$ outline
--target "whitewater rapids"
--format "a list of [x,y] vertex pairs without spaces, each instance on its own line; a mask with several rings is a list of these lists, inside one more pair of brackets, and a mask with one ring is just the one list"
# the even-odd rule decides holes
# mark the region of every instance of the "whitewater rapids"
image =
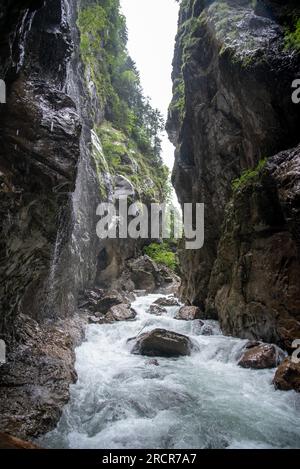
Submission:
[[[57,448],[123,449],[159,449],[244,448],[300,448],[300,395],[292,391],[288,392],[276,391],[271,383],[275,370],[247,370],[237,366],[237,360],[246,341],[221,335],[217,321],[204,321],[213,327],[214,335],[210,336],[201,335],[199,321],[181,321],[173,319],[178,307],[167,307],[168,315],[158,317],[146,312],[150,305],[158,298],[165,295],[153,294],[137,298],[132,305],[138,314],[135,321],[101,325],[88,325],[86,335],[86,340],[76,351],[76,368],[78,375],[78,382],[71,386],[71,399],[65,408],[57,428],[39,440],[44,447]],[[157,358],[159,366],[149,364],[151,358],[132,354],[127,339],[157,327],[188,335],[200,348],[190,356],[178,358]]]

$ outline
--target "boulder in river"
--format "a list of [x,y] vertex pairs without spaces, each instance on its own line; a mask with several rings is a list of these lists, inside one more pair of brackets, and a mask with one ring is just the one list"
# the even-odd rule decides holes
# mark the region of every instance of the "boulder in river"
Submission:
[[300,363],[294,363],[289,356],[281,364],[276,371],[273,383],[276,389],[285,391],[294,390],[300,393]]
[[270,344],[261,344],[256,346],[246,349],[239,361],[238,365],[244,368],[262,369],[269,368],[275,368],[283,360],[285,355],[284,352],[274,345]]
[[107,323],[108,322],[109,322],[131,320],[135,319],[136,315],[137,314],[133,308],[131,308],[129,304],[123,304],[125,303],[117,305],[116,305],[111,308],[110,309],[106,316]]
[[163,329],[156,329],[142,334],[135,338],[135,344],[130,353],[151,356],[175,357],[190,355],[193,348],[193,344],[187,336]]
[[167,307],[172,306],[179,306],[180,304],[178,300],[173,296],[169,296],[171,297],[162,297],[157,299],[154,303],[156,305]]
[[175,319],[188,321],[191,320],[201,319],[202,313],[200,308],[195,306],[184,306],[179,309],[179,310],[175,317]]
[[86,308],[93,312],[97,315],[98,314],[106,314],[110,308],[116,305],[126,302],[126,299],[118,292],[114,290],[108,291],[98,288],[93,288],[85,291],[82,299],[79,305],[80,308]]
[[157,315],[155,316],[160,316],[167,313],[167,310],[164,308],[156,304],[152,304],[149,308],[147,312],[150,314]]
[[121,294],[116,291],[109,291],[104,294],[104,296],[98,301],[97,306],[97,312],[104,314],[106,314],[110,309],[112,307],[120,304],[125,303],[124,299]]

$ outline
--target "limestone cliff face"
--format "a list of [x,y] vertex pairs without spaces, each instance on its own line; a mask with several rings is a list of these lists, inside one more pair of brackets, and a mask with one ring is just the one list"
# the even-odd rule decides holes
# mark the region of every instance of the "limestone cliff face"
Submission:
[[[77,175],[82,173],[83,164],[88,165],[89,157],[88,146],[90,137],[87,131],[90,126],[81,105],[85,95],[81,79],[79,55],[76,50],[79,40],[76,24],[76,3],[71,1],[52,0],[46,1],[7,2],[0,7],[1,29],[1,77],[7,84],[7,103],[0,106],[0,157],[1,185],[0,189],[1,223],[1,286],[0,337],[7,342],[7,363],[0,368],[0,383],[1,429],[22,436],[35,436],[53,427],[60,415],[61,409],[68,399],[70,383],[76,380],[74,347],[81,339],[82,322],[74,315],[78,289],[91,281],[96,264],[96,254],[92,237],[85,240],[94,255],[94,263],[81,264],[80,259],[89,260],[86,247],[82,241],[75,216],[76,200],[81,199],[81,210],[89,217],[94,203],[88,205],[80,190]],[[96,182],[95,175],[86,189],[86,194],[92,195]],[[95,223],[91,219],[85,229]]]
[[[125,29],[125,24],[119,13],[119,2],[63,0],[27,0],[2,2],[0,9],[0,76],[7,84],[7,104],[0,104],[0,213],[1,217],[0,238],[0,339],[5,339],[7,346],[7,363],[0,367],[0,429],[22,437],[36,436],[54,427],[69,396],[69,384],[76,381],[74,347],[82,338],[82,327],[86,318],[77,315],[78,296],[81,291],[98,283],[109,287],[118,276],[126,259],[134,257],[139,251],[138,243],[106,245],[96,235],[96,208],[100,201],[113,200],[121,192],[142,201],[163,197],[161,187],[166,179],[153,180],[153,162],[149,164],[140,147],[119,131],[111,114],[112,105],[106,98],[113,85],[107,87],[100,96],[96,91],[96,83],[108,83],[108,71],[112,67],[104,51],[99,52],[107,30],[98,38],[93,30],[93,20],[103,24],[103,18],[109,18],[115,25],[114,35],[110,40],[111,54],[118,50],[118,27]],[[92,70],[82,48],[82,38],[87,49],[96,48],[94,59],[101,67]],[[124,119],[125,106],[119,111],[119,120]],[[118,154],[108,152],[113,143]],[[157,169],[163,171],[161,161],[157,158]],[[85,14],[90,7],[93,14],[89,18]],[[86,29],[77,27],[82,20]],[[116,102],[121,107],[118,96],[113,95]]]
[[0,155],[1,187],[1,302],[0,331],[7,336],[11,333],[15,317],[21,312],[29,313],[33,317],[41,316],[44,312],[41,306],[45,301],[48,277],[60,223],[64,222],[66,229],[60,241],[61,250],[70,236],[71,225],[71,204],[69,195],[75,188],[76,170],[80,152],[80,135],[82,126],[76,104],[67,91],[68,73],[74,47],[71,36],[71,26],[64,2],[53,0],[43,7],[43,2],[20,2],[19,6],[12,2],[1,9],[3,25],[1,29],[1,74],[7,85],[7,104],[2,104],[0,109],[1,145]]
[[284,151],[269,159],[265,167],[254,177],[237,190],[226,208],[222,234],[215,263],[210,280],[207,307],[208,312],[217,312],[224,333],[232,334],[243,338],[258,339],[278,343],[284,348],[291,351],[292,342],[300,337],[300,289],[299,276],[300,272],[299,257],[300,212],[299,208],[300,172],[300,147]]
[[[291,101],[292,83],[299,74],[299,53],[287,44],[286,27],[293,29],[299,13],[297,2],[261,1],[256,2],[231,0],[217,1],[188,1],[182,0],[173,68],[174,94],[169,113],[168,129],[170,137],[176,146],[173,180],[180,202],[205,202],[205,246],[199,251],[182,251],[181,258],[183,280],[182,295],[189,303],[200,305],[210,318],[219,316],[227,333],[245,336],[257,336],[268,340],[277,335],[274,319],[282,314],[285,308],[287,315],[296,316],[298,291],[296,277],[299,273],[299,262],[296,255],[296,246],[291,233],[285,229],[295,215],[283,213],[278,197],[286,165],[283,161],[273,182],[273,196],[264,186],[248,189],[251,193],[236,195],[225,213],[226,206],[232,195],[232,181],[248,168],[255,168],[260,161],[286,149],[294,147],[299,141],[300,108]],[[245,235],[228,241],[230,223],[236,223],[241,227],[246,225],[252,234],[247,242],[248,230]],[[252,210],[256,213],[259,207],[270,206],[270,214],[266,208],[259,216],[259,226],[269,227],[258,234],[255,222],[244,214]],[[228,260],[232,256],[247,265],[253,259],[252,267],[236,274],[237,263]],[[297,150],[285,153],[277,158],[297,158]],[[257,241],[262,256],[259,261],[252,251]],[[268,274],[273,278],[268,288],[269,300],[265,300]],[[270,263],[270,272],[264,277],[263,271]],[[249,288],[248,296],[241,293],[242,288]],[[237,251],[232,255],[232,241]],[[236,232],[232,225],[231,237]],[[239,287],[235,286],[239,274]],[[222,265],[227,264],[224,273]],[[272,237],[274,230],[279,232]]]

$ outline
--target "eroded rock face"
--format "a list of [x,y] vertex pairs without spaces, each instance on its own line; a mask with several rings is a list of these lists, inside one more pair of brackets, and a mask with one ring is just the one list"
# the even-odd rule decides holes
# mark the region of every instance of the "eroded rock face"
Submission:
[[[44,315],[40,303],[45,303],[49,290],[47,281],[56,243],[56,254],[61,255],[70,239],[72,227],[70,197],[67,193],[75,190],[76,170],[80,152],[81,121],[77,105],[68,92],[68,80],[67,73],[72,64],[74,45],[72,34],[72,19],[67,14],[65,3],[60,0],[52,0],[46,3],[37,1],[11,2],[1,9],[1,20],[6,24],[1,26],[0,39],[3,54],[0,62],[1,78],[5,79],[7,87],[7,103],[0,106],[0,157],[1,257],[0,276],[6,280],[1,283],[0,333],[10,334],[17,311],[35,317]],[[56,293],[63,314],[68,314],[66,289],[62,280]]]
[[126,302],[124,295],[114,290],[108,291],[98,288],[93,288],[85,291],[80,299],[79,304],[79,308],[86,308],[90,311],[96,313],[105,314],[109,311],[111,307]]
[[179,306],[180,304],[177,298],[171,296],[169,297],[165,297],[159,298],[153,303],[160,306],[167,306],[165,307],[174,306]]
[[[61,318],[69,318],[76,309],[76,296],[79,289],[86,288],[91,282],[96,261],[95,243],[87,234],[94,225],[96,197],[91,197],[90,189],[93,185],[93,170],[89,174],[89,188],[85,184],[85,176],[82,170],[82,160],[87,167],[88,147],[90,136],[89,127],[82,113],[81,99],[86,103],[78,52],[79,43],[76,26],[75,2],[65,2],[61,0],[13,2],[9,0],[0,6],[0,72],[7,85],[7,103],[0,106],[0,210],[1,214],[0,277],[0,337],[7,341],[8,363],[0,368],[0,382],[1,429],[21,437],[36,436],[54,427],[69,396],[69,386],[76,378],[73,349],[76,341],[72,339],[72,318],[60,324]],[[84,199],[76,182],[78,172],[85,191]]]
[[[298,131],[300,123],[299,107],[291,102],[291,84],[298,74],[299,66],[299,53],[291,53],[284,48],[283,24],[291,20],[291,13],[296,11],[299,17],[299,6],[294,2],[281,2],[271,1],[259,2],[257,7],[253,6],[254,2],[189,0],[181,3],[179,25],[173,67],[174,98],[171,104],[167,128],[171,139],[176,146],[173,180],[180,202],[205,202],[205,243],[203,249],[196,251],[181,250],[182,296],[187,303],[198,305],[204,310],[208,294],[210,277],[217,254],[217,248],[222,231],[225,207],[231,196],[231,181],[240,175],[243,169],[254,167],[262,157],[269,157],[284,149],[293,147],[299,142]],[[288,254],[288,259],[294,258],[294,248],[288,234],[282,233],[273,244],[282,259]],[[263,306],[256,303],[257,312],[249,315],[249,324],[254,324]],[[269,261],[261,240],[262,263]],[[228,272],[224,272],[224,299],[229,291],[226,286]],[[285,269],[293,277],[294,259],[291,266],[285,265]],[[207,317],[216,318],[216,310],[210,308]],[[228,302],[227,316],[230,323],[231,306]],[[262,336],[275,335],[266,331]],[[241,321],[238,330],[245,328]],[[248,242],[243,236],[241,243]],[[268,311],[268,318],[274,314]],[[227,328],[233,330],[233,325]]]
[[195,306],[184,306],[179,309],[179,310],[175,317],[175,319],[188,321],[190,320],[194,320],[202,318],[202,314],[201,309]]
[[132,353],[150,356],[176,357],[181,356],[190,355],[193,348],[193,344],[189,338],[181,334],[163,329],[154,329],[153,331],[142,334],[135,339],[135,344],[132,349]]
[[299,228],[300,224],[299,207],[300,172],[300,146],[270,158],[266,166],[258,176],[236,191],[226,210],[224,229],[219,245],[217,258],[211,276],[206,310],[218,315],[222,329],[225,333],[251,339],[262,339],[263,341],[276,343],[290,351],[292,343],[300,334],[300,297]]
[[21,438],[36,437],[54,428],[61,415],[62,409],[69,399],[69,386],[76,381],[77,377],[74,366],[75,362],[74,348],[82,341],[84,321],[77,316],[41,327],[35,320],[22,315],[17,318],[19,323],[16,328],[18,336],[16,338],[18,345],[13,351],[8,353],[7,363],[0,367],[0,395],[1,409],[0,430]]
[[293,363],[290,358],[286,358],[282,364],[278,368],[275,375],[273,382],[276,388],[277,389],[285,391],[294,390],[300,393],[300,364]]
[[238,365],[244,368],[262,369],[269,368],[275,368],[284,358],[284,353],[274,345],[270,344],[261,344],[256,346],[248,348],[243,354],[241,358],[238,363]]

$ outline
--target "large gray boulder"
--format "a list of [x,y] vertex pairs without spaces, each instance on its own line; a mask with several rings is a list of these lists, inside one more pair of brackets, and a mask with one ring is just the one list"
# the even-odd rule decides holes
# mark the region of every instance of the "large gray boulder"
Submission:
[[193,344],[187,336],[163,329],[155,329],[151,331],[143,334],[132,340],[136,341],[130,353],[151,356],[175,357],[190,355],[193,348]]
[[175,319],[188,321],[193,320],[200,319],[202,315],[201,309],[199,307],[193,306],[185,306],[181,307],[177,314],[176,313]]
[[120,304],[112,307],[106,315],[105,317],[107,322],[122,321],[131,320],[135,319],[136,315],[136,312],[127,304]]

